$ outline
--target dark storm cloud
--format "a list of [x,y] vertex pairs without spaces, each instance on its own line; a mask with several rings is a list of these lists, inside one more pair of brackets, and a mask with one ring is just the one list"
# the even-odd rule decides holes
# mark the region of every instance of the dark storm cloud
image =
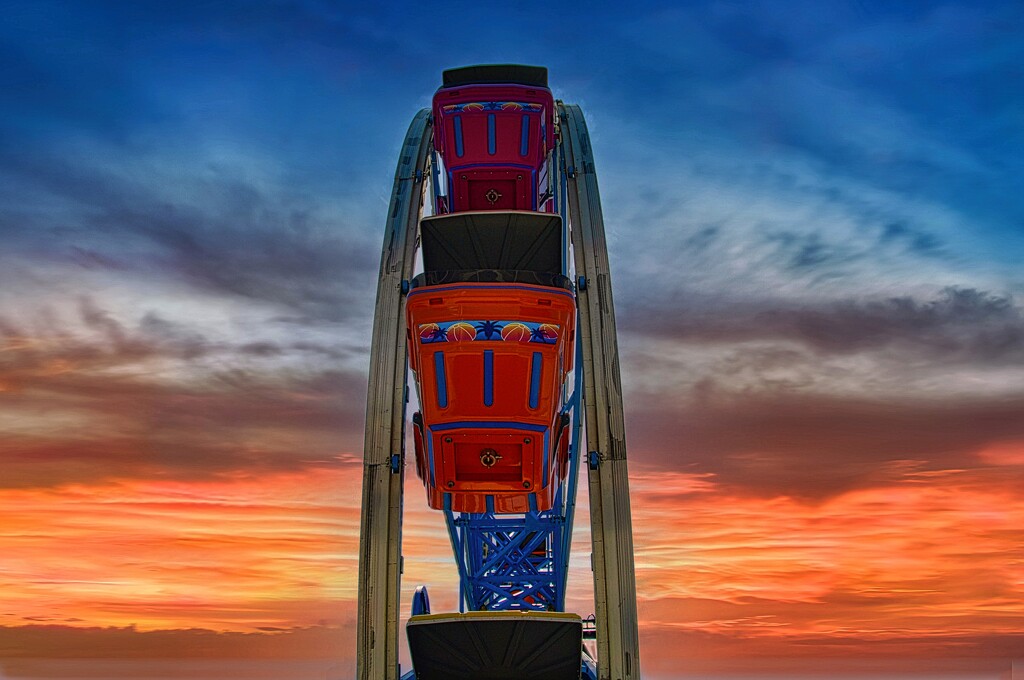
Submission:
[[711,301],[701,296],[682,296],[666,314],[667,302],[663,306],[633,304],[621,307],[622,327],[632,333],[703,344],[784,341],[800,343],[820,353],[838,355],[895,349],[918,361],[951,362],[981,366],[1019,366],[1024,360],[1024,311],[1011,298],[976,289],[951,287],[926,300],[903,296],[880,299],[839,299],[808,303],[778,301],[746,302]]
[[[844,491],[893,481],[914,470],[937,470],[987,467],[976,455],[979,450],[999,442],[1024,440],[1024,395],[1007,398],[928,398],[889,400],[817,394],[728,394],[709,381],[699,385],[692,396],[670,403],[663,399],[635,399],[628,404],[627,428],[634,456],[677,470],[713,473],[721,484],[757,495],[783,494],[821,499]],[[1019,474],[1004,468],[1000,474],[1004,480]]]

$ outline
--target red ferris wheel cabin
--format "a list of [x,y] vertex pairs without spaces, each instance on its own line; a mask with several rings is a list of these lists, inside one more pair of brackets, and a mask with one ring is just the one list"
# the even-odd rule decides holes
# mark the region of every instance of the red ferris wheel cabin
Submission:
[[437,203],[437,213],[490,210],[552,211],[548,154],[554,145],[554,101],[547,84],[547,72],[545,68],[514,65],[497,66],[475,66],[445,71],[442,86],[433,97],[434,147],[442,161],[437,170],[444,189]]

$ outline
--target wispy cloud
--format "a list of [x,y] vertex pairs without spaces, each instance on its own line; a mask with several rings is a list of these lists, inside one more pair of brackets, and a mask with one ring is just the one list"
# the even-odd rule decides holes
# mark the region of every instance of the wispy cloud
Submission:
[[[829,496],[851,488],[869,486],[901,474],[905,465],[929,469],[989,467],[976,453],[1000,441],[1024,441],[1024,401],[1020,397],[948,403],[942,399],[889,401],[766,392],[752,395],[722,393],[705,384],[689,399],[678,399],[673,406],[651,399],[635,404],[626,421],[632,447],[638,458],[673,469],[715,473],[723,484],[738,486],[758,494],[789,494],[812,497]],[[1010,479],[1018,479],[1022,471],[1010,467],[1002,472]]]
[[191,329],[146,312],[134,327],[124,325],[89,298],[82,298],[79,310],[84,331],[39,334],[8,321],[0,323],[0,390],[5,406],[0,422],[7,433],[0,447],[8,464],[0,485],[43,486],[100,479],[144,477],[195,478],[249,469],[296,469],[334,459],[343,451],[357,449],[363,423],[362,412],[347,405],[362,402],[366,378],[358,371],[344,368],[352,353],[341,347],[296,340],[286,343],[211,340]]
[[642,336],[631,341],[639,344],[644,336],[652,335],[684,344],[689,343],[722,345],[757,342],[796,343],[824,356],[893,351],[921,362],[941,362],[947,369],[952,364],[1017,367],[1024,358],[1024,313],[1012,298],[970,288],[946,288],[928,300],[907,296],[884,298],[849,297],[803,303],[778,300],[737,301],[723,304],[698,292],[672,304],[672,313],[665,314],[670,300],[653,296],[624,308],[621,316],[626,334]]

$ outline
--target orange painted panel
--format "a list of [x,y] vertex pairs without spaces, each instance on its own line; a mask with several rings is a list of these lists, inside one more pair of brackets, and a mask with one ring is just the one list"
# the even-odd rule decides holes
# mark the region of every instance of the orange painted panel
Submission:
[[[496,512],[524,512],[530,510],[531,495],[538,511],[551,508],[556,483],[565,473],[556,423],[562,407],[562,385],[572,364],[575,328],[575,300],[569,291],[533,285],[466,283],[417,288],[408,295],[407,306],[411,360],[419,367],[416,378],[425,431],[426,469],[424,479],[431,507],[444,508],[444,494],[451,494],[453,511],[485,512],[489,496]],[[545,475],[545,452],[549,466]]]

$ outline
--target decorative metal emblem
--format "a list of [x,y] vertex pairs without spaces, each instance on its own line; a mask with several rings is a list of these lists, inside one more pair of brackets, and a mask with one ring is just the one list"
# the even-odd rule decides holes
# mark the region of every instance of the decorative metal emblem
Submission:
[[493,466],[503,457],[491,448],[484,448],[480,454],[480,459],[483,466],[488,467]]
[[486,192],[485,197],[492,205],[496,203],[503,195],[498,192],[492,188]]

